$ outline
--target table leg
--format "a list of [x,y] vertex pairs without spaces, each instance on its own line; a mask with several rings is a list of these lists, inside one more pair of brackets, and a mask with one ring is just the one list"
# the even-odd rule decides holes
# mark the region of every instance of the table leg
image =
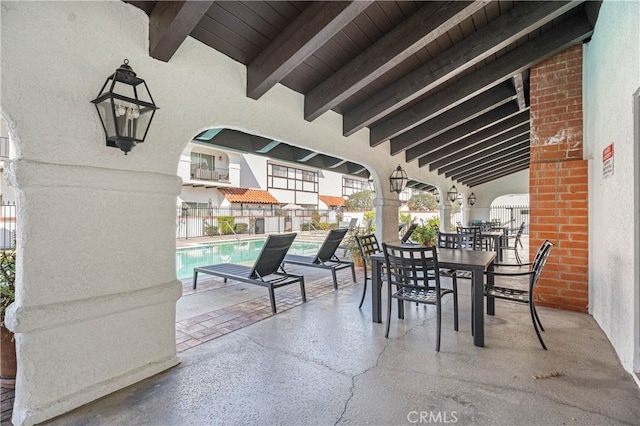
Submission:
[[[487,296],[487,314],[490,315],[494,315],[495,313],[495,298],[491,296]],[[487,286],[488,284],[490,286],[494,284],[494,276],[492,275],[487,275]],[[494,269],[494,265],[493,263],[486,269],[489,271],[493,271]]]
[[381,293],[382,291],[380,283],[381,283],[381,262],[376,259],[371,259],[371,274],[372,280],[371,284],[372,302],[372,321],[376,323],[381,323],[382,321]]
[[473,341],[475,346],[484,347],[484,312],[483,301],[484,297],[483,284],[483,277],[484,275],[483,270],[474,269],[472,272],[472,284],[473,304],[472,309],[473,319],[472,317],[473,325]]

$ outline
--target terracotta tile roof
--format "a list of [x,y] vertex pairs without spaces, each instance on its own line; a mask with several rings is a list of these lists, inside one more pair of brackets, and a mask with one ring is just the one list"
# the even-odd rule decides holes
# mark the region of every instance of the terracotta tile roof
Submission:
[[278,200],[267,191],[263,190],[239,188],[219,188],[219,190],[230,203],[243,203],[266,204],[279,204]]
[[333,196],[323,195],[319,195],[319,199],[328,206],[342,206],[346,203],[343,197]]

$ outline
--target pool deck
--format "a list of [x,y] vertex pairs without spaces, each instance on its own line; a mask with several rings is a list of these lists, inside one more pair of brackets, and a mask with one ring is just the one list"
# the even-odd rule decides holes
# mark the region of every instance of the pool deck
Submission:
[[[407,306],[405,320],[397,320],[394,309],[389,338],[384,337],[385,324],[372,324],[370,294],[361,310],[357,308],[362,290],[362,269],[358,269],[358,284],[352,284],[349,271],[338,272],[339,289],[334,292],[329,272],[300,267],[307,280],[308,303],[300,303],[299,290],[290,286],[276,290],[277,315],[271,314],[265,289],[244,288],[240,285],[219,288],[214,277],[191,294],[188,283],[176,310],[181,323],[193,322],[179,355],[182,364],[72,411],[45,424],[66,425],[258,425],[267,424],[290,425],[377,425],[451,423],[466,425],[536,425],[543,424],[590,425],[636,425],[640,416],[640,388],[623,368],[607,338],[590,315],[541,307],[537,310],[546,329],[544,335],[549,351],[540,348],[525,305],[504,302],[497,304],[496,316],[485,316],[485,348],[473,347],[471,332],[470,286],[467,279],[459,283],[460,331],[453,331],[451,299],[443,302],[442,351],[434,351],[435,308]],[[209,328],[220,327],[209,334],[204,318],[209,317]]]
[[[222,279],[205,275],[200,275],[197,288],[192,290],[192,278],[183,279],[183,297],[177,301],[176,326],[176,344],[179,353],[272,316],[269,297],[265,288],[244,283],[232,281],[225,283]],[[291,266],[288,271],[305,275],[306,298],[307,302],[334,292],[331,275],[328,271],[311,268]],[[294,285],[278,289],[276,293],[276,306],[278,313],[286,311],[302,304],[299,287]],[[216,241],[237,241],[236,237],[222,236],[175,241],[177,248],[192,247]],[[309,232],[298,233],[298,238],[306,240],[323,240],[327,233]],[[354,285],[349,271],[341,271],[337,273],[341,280],[340,287]],[[266,238],[266,234],[258,235],[241,234],[239,240]],[[362,283],[363,268],[356,268],[357,283]]]

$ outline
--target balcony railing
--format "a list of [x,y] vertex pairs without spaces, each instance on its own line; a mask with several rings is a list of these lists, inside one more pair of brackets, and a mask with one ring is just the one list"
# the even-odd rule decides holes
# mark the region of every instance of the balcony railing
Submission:
[[0,137],[0,158],[9,158],[10,156],[10,142],[8,137]]
[[229,182],[229,170],[220,168],[209,169],[205,168],[197,168],[191,171],[191,179],[198,180],[210,181],[225,182]]

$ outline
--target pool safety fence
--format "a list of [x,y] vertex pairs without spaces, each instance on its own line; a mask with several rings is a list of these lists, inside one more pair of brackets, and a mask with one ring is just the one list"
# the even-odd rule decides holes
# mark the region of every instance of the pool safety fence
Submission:
[[0,221],[0,249],[10,249],[15,248],[16,222],[16,203],[4,203],[0,205],[1,212]]
[[319,211],[315,209],[283,210],[276,208],[257,209],[245,208],[199,207],[193,207],[177,206],[176,221],[176,238],[181,239],[195,238],[209,236],[252,234],[262,234],[278,232],[303,231],[310,231],[328,229],[330,223],[336,223],[335,212],[329,211]]

